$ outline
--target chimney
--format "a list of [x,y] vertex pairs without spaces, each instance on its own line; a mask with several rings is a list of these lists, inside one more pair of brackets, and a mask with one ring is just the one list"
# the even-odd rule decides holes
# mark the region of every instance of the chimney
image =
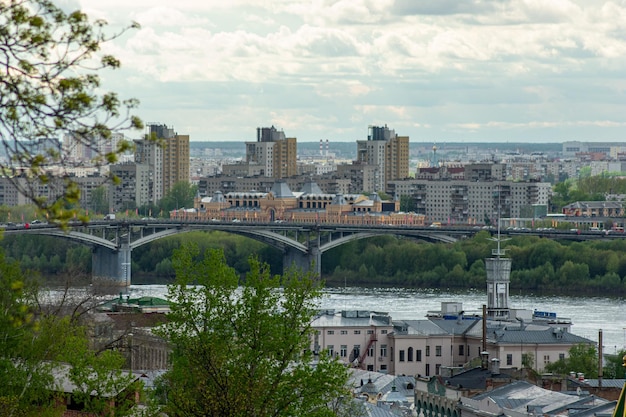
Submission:
[[491,372],[492,376],[495,375],[499,375],[500,373],[499,366],[499,362],[500,362],[498,358],[493,358],[491,361]]

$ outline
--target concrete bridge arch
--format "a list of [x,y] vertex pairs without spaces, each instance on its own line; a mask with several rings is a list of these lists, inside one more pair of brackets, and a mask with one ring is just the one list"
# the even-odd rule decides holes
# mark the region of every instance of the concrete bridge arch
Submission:
[[[47,235],[73,240],[92,247],[92,275],[95,280],[103,280],[127,287],[131,282],[131,255],[133,249],[162,238],[188,232],[218,230],[245,236],[267,244],[283,252],[284,269],[293,265],[304,270],[312,270],[319,274],[321,270],[321,257],[323,253],[351,241],[389,234],[408,236],[422,240],[450,242],[457,241],[454,237],[439,233],[420,233],[407,229],[403,230],[382,228],[341,228],[341,225],[327,225],[323,227],[313,224],[308,225],[237,223],[205,223],[161,221],[153,222],[96,222],[85,225],[77,225],[65,231],[54,226],[15,230],[7,230],[9,234],[17,233]],[[287,232],[291,233],[295,238],[290,237]]]

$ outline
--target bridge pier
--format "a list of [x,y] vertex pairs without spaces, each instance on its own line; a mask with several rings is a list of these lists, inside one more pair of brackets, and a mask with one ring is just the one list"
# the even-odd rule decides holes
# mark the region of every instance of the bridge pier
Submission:
[[283,270],[287,271],[290,267],[294,266],[298,269],[304,272],[313,271],[319,278],[321,275],[321,251],[315,247],[310,248],[309,253],[303,253],[295,248],[287,247],[283,254]]
[[96,246],[92,253],[92,278],[93,282],[103,283],[115,286],[129,286],[131,283],[131,249],[129,243],[122,243],[119,249],[115,251],[109,249],[101,246]]

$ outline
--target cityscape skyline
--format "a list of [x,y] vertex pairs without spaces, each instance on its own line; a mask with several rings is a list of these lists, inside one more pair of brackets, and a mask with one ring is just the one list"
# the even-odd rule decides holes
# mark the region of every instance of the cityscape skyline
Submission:
[[142,101],[137,113],[146,122],[160,120],[189,135],[191,141],[252,141],[256,127],[273,125],[302,142],[331,141],[350,142],[366,138],[368,125],[387,125],[413,141],[440,142],[505,142],[622,141],[625,124],[624,87],[626,41],[620,35],[626,20],[626,4],[600,0],[465,2],[445,1],[433,3],[403,0],[349,0],[305,2],[280,0],[192,1],[173,3],[163,0],[126,2],[118,0],[56,0],[68,11],[79,7],[93,19],[107,19],[113,32],[136,21],[143,26],[104,46],[103,51],[121,59],[122,69],[103,73],[103,87],[120,93],[121,98],[135,97]]

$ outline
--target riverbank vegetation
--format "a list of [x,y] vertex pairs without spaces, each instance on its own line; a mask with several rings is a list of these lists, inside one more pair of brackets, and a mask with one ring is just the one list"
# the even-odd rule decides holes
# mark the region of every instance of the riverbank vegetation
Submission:
[[[490,257],[495,244],[487,231],[481,231],[473,237],[453,244],[435,244],[391,236],[380,236],[348,243],[325,253],[322,259],[322,275],[329,285],[367,285],[454,289],[482,288],[485,284],[485,258]],[[535,236],[522,236],[501,243],[512,260],[511,288],[542,293],[600,294],[611,295],[626,293],[626,239],[578,242],[549,240]],[[257,241],[224,232],[193,232],[159,240],[133,250],[133,283],[170,283],[174,275],[171,257],[175,249],[188,242],[198,245],[201,255],[208,249],[218,248],[223,249],[226,262],[241,274],[249,271],[248,258],[252,255],[269,264],[274,274],[282,272],[282,254],[277,250]],[[43,276],[52,277],[68,270],[89,272],[91,268],[91,252],[89,248],[62,239],[43,236],[6,236],[0,242],[5,249],[8,258],[18,260],[25,270],[39,271]]]

